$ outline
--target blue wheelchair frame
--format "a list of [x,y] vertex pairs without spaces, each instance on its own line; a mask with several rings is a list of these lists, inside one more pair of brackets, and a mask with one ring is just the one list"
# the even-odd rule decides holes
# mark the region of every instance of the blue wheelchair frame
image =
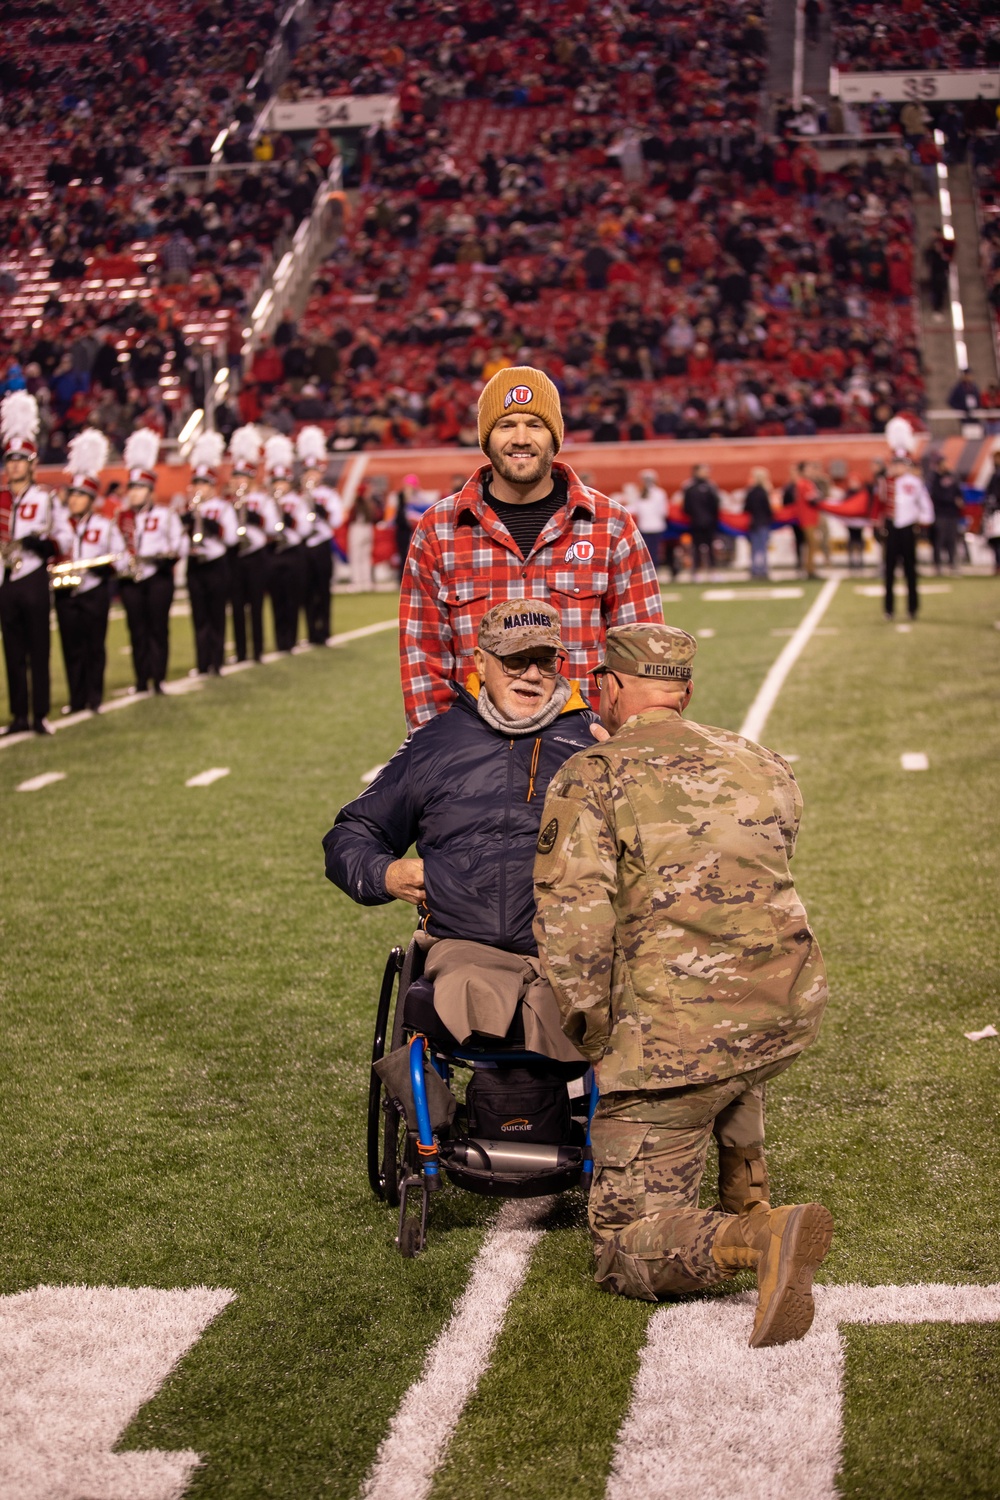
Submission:
[[[588,1193],[592,1178],[591,1125],[600,1094],[592,1068],[583,1077],[588,1100],[584,1145],[565,1149],[580,1152],[580,1163],[532,1175],[521,1174],[505,1193],[502,1172],[461,1173],[449,1158],[449,1142],[436,1142],[431,1122],[424,1072],[425,1058],[446,1083],[450,1077],[450,1064],[514,1066],[536,1064],[551,1065],[551,1059],[525,1049],[507,1048],[492,1050],[456,1045],[446,1049],[417,1031],[406,1043],[417,1129],[408,1133],[415,1150],[406,1154],[405,1168],[398,1178],[399,1228],[396,1241],[402,1254],[412,1256],[424,1248],[430,1196],[443,1185],[442,1171],[460,1185],[499,1196],[538,1196],[579,1184]],[[369,1106],[369,1180],[376,1195],[395,1205],[395,1184],[389,1184],[379,1166],[377,1146],[377,1123],[380,1110],[393,1128],[393,1149],[400,1121],[396,1106],[383,1094],[373,1069]],[[389,956],[380,993],[372,1063],[384,1056],[389,1008],[396,979],[405,965],[403,951],[396,947]],[[394,1032],[402,1043],[404,988],[400,981]],[[421,1207],[417,1216],[407,1215],[408,1199],[419,1190]],[[462,1176],[488,1176],[488,1188],[462,1182]],[[473,1147],[485,1157],[479,1144]]]

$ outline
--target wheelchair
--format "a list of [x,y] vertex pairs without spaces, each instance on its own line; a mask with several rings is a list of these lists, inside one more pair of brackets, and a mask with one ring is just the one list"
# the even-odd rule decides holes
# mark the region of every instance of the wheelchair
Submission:
[[[425,1247],[430,1200],[446,1179],[461,1189],[485,1196],[528,1198],[560,1193],[579,1185],[588,1193],[592,1177],[590,1126],[599,1096],[593,1070],[585,1061],[564,1064],[525,1049],[521,1004],[504,1039],[473,1034],[464,1045],[457,1042],[434,1011],[432,985],[423,976],[426,938],[418,932],[405,950],[395,946],[387,958],[377,1005],[367,1117],[367,1171],[374,1196],[398,1211],[397,1245],[403,1257],[415,1257]],[[430,1067],[447,1088],[459,1069],[482,1070],[526,1070],[557,1084],[562,1078],[568,1097],[560,1138],[540,1142],[518,1138],[518,1118],[503,1123],[514,1128],[515,1138],[490,1139],[470,1130],[469,1106],[456,1103],[453,1121],[433,1128],[424,1067]],[[413,1108],[409,1111],[387,1088],[375,1066],[388,1054],[406,1049]],[[568,1085],[577,1082],[575,1098]]]

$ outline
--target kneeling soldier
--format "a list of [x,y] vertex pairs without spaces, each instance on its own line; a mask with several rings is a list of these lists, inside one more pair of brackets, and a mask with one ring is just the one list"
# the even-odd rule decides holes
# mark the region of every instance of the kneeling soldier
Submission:
[[[812,1275],[829,1248],[833,1219],[820,1203],[770,1208],[763,1164],[764,1082],[783,1071],[816,1036],[828,994],[823,962],[789,872],[802,806],[792,772],[781,758],[736,734],[684,720],[696,642],[685,632],[660,625],[631,625],[608,630],[605,662],[598,670],[601,718],[613,737],[574,756],[553,777],[546,800],[535,867],[538,954],[559,1003],[566,1035],[598,1066],[601,1098],[592,1133],[595,1171],[589,1209],[600,1286],[644,1300],[705,1288],[745,1268],[756,1268],[759,1294],[751,1345],[776,1345],[804,1335],[813,1320]],[[722,1209],[699,1209],[699,1186],[713,1129],[720,1138]]]

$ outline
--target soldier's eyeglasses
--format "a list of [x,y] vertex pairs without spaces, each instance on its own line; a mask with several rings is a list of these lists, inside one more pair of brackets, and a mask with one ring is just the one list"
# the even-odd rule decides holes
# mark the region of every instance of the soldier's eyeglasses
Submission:
[[623,686],[620,677],[615,672],[608,668],[603,666],[592,670],[592,674],[599,689],[601,688],[604,677],[609,676],[613,677],[621,689]]
[[561,657],[559,653],[553,652],[540,656],[516,654],[502,657],[493,651],[486,652],[499,661],[505,675],[511,678],[522,677],[532,666],[536,666],[541,676],[547,678],[554,678],[559,672]]

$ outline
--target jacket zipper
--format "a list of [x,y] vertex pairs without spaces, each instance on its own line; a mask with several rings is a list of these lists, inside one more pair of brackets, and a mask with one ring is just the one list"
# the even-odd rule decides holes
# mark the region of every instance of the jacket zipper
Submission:
[[514,761],[515,739],[509,741],[507,788],[503,826],[500,868],[499,897],[499,930],[498,937],[502,942],[506,935],[506,886],[509,840],[509,825],[513,791]]

